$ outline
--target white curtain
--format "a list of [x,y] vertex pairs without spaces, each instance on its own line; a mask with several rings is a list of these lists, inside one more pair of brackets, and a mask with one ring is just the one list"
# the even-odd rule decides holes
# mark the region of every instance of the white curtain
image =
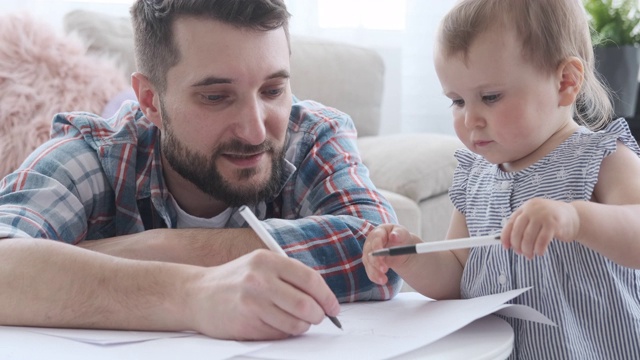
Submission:
[[433,132],[454,134],[449,106],[450,102],[443,94],[433,67],[433,51],[434,39],[439,20],[454,4],[456,0],[341,0],[335,13],[350,14],[354,17],[358,16],[357,6],[379,7],[377,13],[391,12],[394,16],[393,20],[397,23],[396,14],[388,8],[399,7],[404,9],[404,22],[402,30],[384,30],[387,26],[383,23],[378,24],[380,29],[372,29],[365,26],[339,27],[327,28],[319,25],[322,7],[327,3],[336,4],[335,0],[286,0],[289,10],[292,14],[291,25],[292,34],[318,37],[347,42],[376,49],[383,56],[386,68],[385,88],[382,127],[383,133],[411,132]]

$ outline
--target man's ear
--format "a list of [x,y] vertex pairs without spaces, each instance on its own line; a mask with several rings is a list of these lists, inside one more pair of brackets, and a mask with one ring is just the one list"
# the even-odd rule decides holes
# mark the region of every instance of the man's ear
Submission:
[[159,109],[159,96],[151,83],[147,77],[141,73],[135,71],[131,76],[131,84],[140,105],[140,109],[144,113],[145,117],[155,124],[158,128],[162,128],[162,124],[161,115]]
[[569,106],[573,105],[581,89],[584,78],[584,66],[581,60],[576,57],[570,57],[563,61],[559,66],[557,72],[559,80],[559,106]]

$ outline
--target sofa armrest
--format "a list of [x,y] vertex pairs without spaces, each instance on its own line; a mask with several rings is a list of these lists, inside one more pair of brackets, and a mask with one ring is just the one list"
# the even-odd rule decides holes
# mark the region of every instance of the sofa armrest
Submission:
[[447,192],[451,184],[457,162],[454,157],[454,151],[464,145],[455,137],[447,135],[430,133],[419,133],[417,134],[398,134],[383,136],[362,137],[358,139],[358,144],[364,164],[368,167],[371,179],[378,188],[400,194],[411,199],[417,203],[427,199]]
[[389,201],[395,212],[399,223],[405,227],[411,232],[417,234],[421,234],[422,230],[421,217],[421,210],[416,202],[402,195],[379,188],[380,193]]

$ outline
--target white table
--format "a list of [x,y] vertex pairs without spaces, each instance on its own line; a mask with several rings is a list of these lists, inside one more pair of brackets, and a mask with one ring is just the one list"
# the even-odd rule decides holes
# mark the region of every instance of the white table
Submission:
[[514,338],[513,330],[507,322],[496,316],[490,315],[475,321],[461,329],[431,344],[396,358],[394,360],[426,359],[441,360],[474,360],[505,359],[512,353]]
[[[502,360],[508,358],[513,349],[514,335],[513,330],[507,322],[497,316],[489,315],[473,322],[461,329],[433,343],[390,360],[414,360],[418,359],[441,360]],[[238,356],[232,360],[260,360],[260,357]]]
[[[208,345],[212,339],[207,339],[203,342],[190,343],[189,338],[179,339],[169,339],[169,343],[162,340],[143,342],[145,349],[123,347],[103,348],[52,336],[29,332],[12,330],[8,328],[0,328],[2,332],[0,339],[0,358],[35,360],[45,358],[75,360],[90,358],[97,359],[106,359],[120,358],[124,355],[130,359],[165,358],[174,358],[172,354],[176,353],[184,355],[187,359],[191,356],[200,357],[204,354],[210,359],[211,350],[221,356],[219,345]],[[450,360],[459,359],[467,360],[496,359],[506,359],[512,351],[513,343],[513,330],[507,322],[493,315],[481,318],[437,341],[418,349],[392,359],[397,360],[420,359]],[[244,356],[235,356],[233,359],[260,359],[260,357]],[[350,356],[349,360],[356,360]]]
[[[314,355],[316,359],[325,359],[327,352],[333,354],[331,358],[337,360],[343,359],[354,360],[364,353],[377,358],[401,360],[414,359],[436,359],[441,360],[466,359],[506,359],[513,349],[513,331],[507,322],[494,315],[484,316],[426,345],[419,348],[409,346],[423,339],[429,339],[429,332],[442,327],[447,318],[422,318],[417,321],[397,323],[379,333],[368,332],[381,327],[366,325],[367,320],[379,321],[380,307],[389,310],[391,305],[418,305],[418,313],[425,309],[420,303],[403,301],[355,304],[348,309],[345,304],[343,316],[351,315],[352,333],[347,336],[337,335],[332,323],[327,323],[329,331],[318,331],[306,339],[302,337],[266,345],[252,342],[239,343],[216,340],[202,335],[190,335],[182,333],[160,333],[98,331],[71,329],[44,329],[0,327],[0,358],[21,359],[63,358],[67,360],[83,360],[89,358],[98,360],[110,360],[116,358],[139,359],[172,359],[180,357],[195,359],[259,359],[263,358],[278,359],[282,356],[293,359],[305,359],[303,354]],[[396,314],[416,310],[409,307],[401,307]],[[388,316],[381,324],[389,324],[390,319],[398,319]],[[451,312],[441,308],[438,313],[445,315]],[[403,354],[401,349],[417,349]],[[361,328],[354,327],[356,321],[361,321]],[[436,329],[428,326],[440,323]],[[95,346],[95,340],[105,345]],[[361,315],[353,316],[359,310]],[[362,313],[370,319],[363,318]],[[300,353],[300,343],[303,347]]]

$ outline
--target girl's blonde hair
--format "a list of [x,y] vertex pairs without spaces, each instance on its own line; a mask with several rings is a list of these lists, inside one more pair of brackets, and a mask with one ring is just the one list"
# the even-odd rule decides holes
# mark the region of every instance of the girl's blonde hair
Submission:
[[579,0],[460,0],[441,22],[437,40],[441,50],[446,56],[461,55],[466,57],[470,47],[477,36],[495,26],[501,26],[504,31],[515,30],[517,37],[521,40],[523,57],[542,71],[549,73],[556,71],[559,65],[571,56],[576,57],[582,61],[584,69],[584,80],[574,106],[574,117],[577,122],[595,130],[602,127],[612,119],[613,111],[610,94],[595,72],[594,55],[587,18]]

